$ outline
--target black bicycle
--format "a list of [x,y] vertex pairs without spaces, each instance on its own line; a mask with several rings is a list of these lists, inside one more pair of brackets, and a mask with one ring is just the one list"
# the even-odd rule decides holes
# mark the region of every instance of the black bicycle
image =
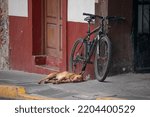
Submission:
[[[111,16],[104,17],[97,15],[86,13],[84,13],[82,14],[87,16],[84,20],[88,22],[88,30],[87,34],[84,38],[80,38],[76,40],[74,44],[71,52],[69,64],[69,68],[70,72],[72,72],[83,75],[85,71],[87,64],[92,64],[94,63],[94,66],[95,78],[101,82],[103,82],[106,78],[110,67],[111,59],[111,44],[110,40],[107,35],[107,28],[108,28],[107,24],[109,20],[115,20],[113,21],[120,20],[124,20],[124,18],[123,17],[113,16],[109,17]],[[90,27],[91,25],[97,18],[100,22],[99,27],[98,25],[95,29],[91,31]],[[93,62],[91,58],[94,53],[95,53],[94,62]],[[91,36],[92,35],[95,34],[93,39]]]

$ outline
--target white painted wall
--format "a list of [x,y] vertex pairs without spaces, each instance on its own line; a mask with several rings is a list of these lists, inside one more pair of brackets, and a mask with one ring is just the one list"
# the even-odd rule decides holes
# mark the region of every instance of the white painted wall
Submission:
[[8,0],[8,8],[9,10],[8,11],[10,16],[17,16],[24,17],[28,17],[28,0]]
[[83,12],[85,12],[95,14],[95,4],[96,0],[68,0],[68,21],[79,22],[85,22],[84,19]]

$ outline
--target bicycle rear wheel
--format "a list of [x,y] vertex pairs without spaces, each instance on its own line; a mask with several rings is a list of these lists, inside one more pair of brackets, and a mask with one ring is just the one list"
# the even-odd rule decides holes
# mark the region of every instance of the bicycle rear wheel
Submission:
[[82,69],[83,66],[85,62],[85,58],[86,48],[85,43],[84,43],[82,38],[81,38],[77,40],[76,40],[74,44],[70,55],[69,66],[69,71],[72,72],[76,73],[77,74],[81,73]]
[[108,37],[106,36],[102,36],[97,45],[95,55],[94,68],[95,76],[98,81],[103,82],[106,78],[109,70],[111,58],[111,43]]

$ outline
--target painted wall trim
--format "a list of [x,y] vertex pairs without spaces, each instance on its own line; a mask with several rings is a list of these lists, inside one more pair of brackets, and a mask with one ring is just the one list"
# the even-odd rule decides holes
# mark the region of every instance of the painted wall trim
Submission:
[[85,22],[84,19],[83,12],[85,12],[95,14],[95,2],[97,1],[93,0],[68,0],[68,21],[77,22]]
[[8,0],[8,9],[9,7],[8,14],[11,16],[17,16],[24,17],[28,17],[28,0]]

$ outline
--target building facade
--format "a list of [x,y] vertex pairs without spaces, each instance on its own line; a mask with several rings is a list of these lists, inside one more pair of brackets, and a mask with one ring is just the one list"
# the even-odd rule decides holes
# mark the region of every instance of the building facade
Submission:
[[9,36],[8,31],[9,33],[8,20],[8,1],[6,0],[0,0],[0,69],[3,70],[8,70],[9,68]]
[[[122,22],[109,22],[111,28],[108,34],[112,43],[112,60],[111,73],[119,73],[131,71],[148,71],[150,67],[149,42],[149,16],[150,2],[147,0],[82,0],[8,0],[9,16],[9,61],[11,69],[20,70],[31,72],[42,73],[48,73],[54,71],[61,71],[68,70],[68,62],[70,54],[70,51],[75,40],[79,37],[83,37],[87,30],[87,24],[88,23],[84,22],[83,12],[94,13],[99,15],[120,16],[127,18]],[[92,65],[90,65],[86,71],[93,73]]]

